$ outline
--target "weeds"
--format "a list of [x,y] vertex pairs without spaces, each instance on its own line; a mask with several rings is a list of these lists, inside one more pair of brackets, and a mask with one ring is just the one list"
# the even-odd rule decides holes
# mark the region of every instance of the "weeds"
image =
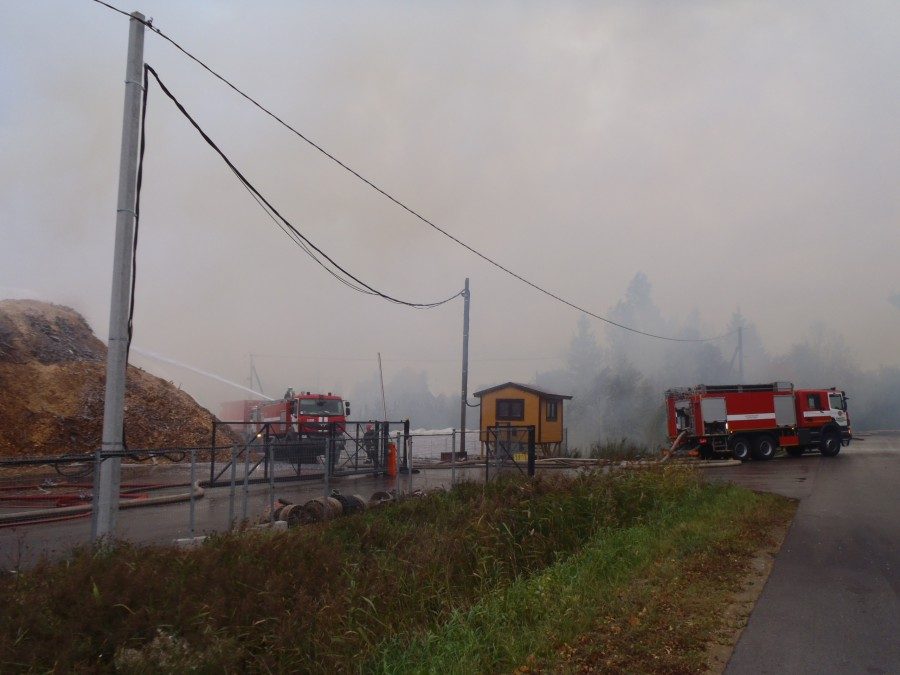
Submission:
[[574,457],[584,457],[592,459],[633,460],[651,458],[658,458],[660,453],[623,437],[618,440],[592,444],[586,451],[580,448],[572,448],[570,455]]
[[383,661],[386,646],[435,635],[458,624],[462,616],[492,620],[490,599],[516,593],[523,600],[514,622],[526,622],[590,589],[580,587],[561,589],[550,582],[590,552],[587,548],[639,529],[677,523],[687,507],[714,503],[726,488],[705,486],[688,470],[669,468],[664,470],[493,483],[486,486],[465,483],[452,491],[281,534],[247,533],[214,537],[197,550],[121,545],[112,550],[81,549],[64,563],[46,563],[14,579],[0,581],[0,670],[152,669],[174,671],[296,670],[311,672],[343,671]]

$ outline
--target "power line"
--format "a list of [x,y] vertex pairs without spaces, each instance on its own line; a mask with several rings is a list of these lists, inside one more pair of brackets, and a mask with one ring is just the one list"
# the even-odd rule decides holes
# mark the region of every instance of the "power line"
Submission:
[[[376,362],[376,357],[371,357],[296,355],[259,354],[254,353],[254,358],[290,361],[323,361],[346,362]],[[474,362],[523,362],[546,361],[558,361],[563,360],[564,356],[533,356],[531,357],[486,357],[470,359]],[[458,363],[459,358],[400,358],[384,357],[384,362],[405,363]]]
[[[258,204],[265,207],[266,211],[286,234],[301,247],[335,278],[357,291],[377,296],[394,303],[410,307],[422,309],[434,308],[447,303],[459,296],[460,291],[445,299],[433,302],[423,303],[406,301],[387,294],[366,283],[343,267],[305,236],[272,205],[252,184],[199,125],[182,104],[164,84],[156,71],[148,64],[144,64],[144,76],[145,98],[146,100],[148,85],[148,73],[152,75],[163,92],[167,96],[207,143],[220,157],[243,185],[254,197]],[[335,269],[354,282],[357,286],[338,276],[334,271]],[[327,261],[333,269],[329,269],[322,260],[312,253],[310,249]]]
[[[151,20],[144,22],[146,26],[231,89],[315,149],[374,190],[431,228],[501,271],[545,295],[569,307],[608,324],[630,332],[661,340],[676,342],[705,342],[717,340],[732,335],[735,331],[708,338],[679,338],[651,333],[618,322],[591,311],[533,282],[461,240],[367,178],[305,135],[213,69],[173,39],[154,26]],[[101,0],[92,1],[125,16],[133,18],[130,14]]]

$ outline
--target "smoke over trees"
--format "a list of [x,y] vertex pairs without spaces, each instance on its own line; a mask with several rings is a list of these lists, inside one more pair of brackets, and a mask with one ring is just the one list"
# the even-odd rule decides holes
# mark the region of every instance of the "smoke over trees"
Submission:
[[[718,333],[726,337],[706,342],[669,342],[651,339],[608,325],[598,337],[594,322],[584,315],[578,317],[560,368],[536,373],[534,385],[574,397],[565,406],[570,448],[622,440],[653,445],[665,442],[663,392],[669,388],[700,384],[722,384],[738,382],[737,329],[742,328],[744,382],[792,381],[798,387],[837,387],[848,391],[854,428],[859,430],[900,427],[900,368],[886,367],[867,372],[858,365],[850,345],[825,323],[814,323],[802,338],[781,355],[767,350],[755,325],[736,309],[727,326],[718,331],[704,325],[697,310],[686,311],[683,317],[666,315],[653,301],[651,282],[644,273],[635,274],[623,298],[608,312],[612,320],[648,332],[680,338],[697,338]],[[448,428],[459,424],[459,400],[455,395],[433,394],[425,371],[406,368],[390,376],[385,383],[388,416],[395,419],[409,418],[415,427]],[[355,419],[382,418],[381,390],[377,372],[355,389]]]
[[[664,413],[661,394],[668,388],[698,384],[721,384],[739,381],[736,329],[742,327],[744,382],[792,381],[796,386],[845,388],[851,398],[851,414],[856,429],[895,428],[900,420],[900,369],[891,367],[866,372],[858,366],[849,345],[823,322],[811,326],[806,336],[781,355],[770,355],[753,323],[736,311],[722,334],[729,335],[720,340],[695,343],[664,342],[631,334],[614,327],[607,327],[602,346],[584,315],[579,319],[567,351],[565,368],[538,373],[536,385],[575,396],[566,406],[570,445],[575,447],[626,439],[639,443],[657,444],[664,441]],[[665,316],[653,301],[651,284],[644,273],[636,274],[622,299],[609,314],[613,320],[645,331],[682,338],[701,338],[699,313],[691,311],[681,320]]]
[[[403,368],[385,380],[385,405],[388,418],[395,421],[409,418],[415,428],[449,428],[459,424],[459,399],[442,394],[435,394],[430,390],[426,371]],[[381,385],[378,372],[374,372],[371,377],[359,384],[353,392],[353,419],[361,420],[372,419],[382,419],[384,415],[381,394]]]

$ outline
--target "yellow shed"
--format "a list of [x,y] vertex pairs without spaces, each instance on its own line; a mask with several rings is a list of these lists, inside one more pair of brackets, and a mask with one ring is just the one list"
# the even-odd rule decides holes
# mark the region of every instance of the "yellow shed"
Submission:
[[488,440],[487,431],[488,427],[505,426],[535,426],[535,441],[540,452],[545,456],[557,453],[564,438],[563,402],[573,396],[552,393],[528,386],[512,382],[486,388],[473,394],[481,400],[480,409],[480,439],[483,443]]

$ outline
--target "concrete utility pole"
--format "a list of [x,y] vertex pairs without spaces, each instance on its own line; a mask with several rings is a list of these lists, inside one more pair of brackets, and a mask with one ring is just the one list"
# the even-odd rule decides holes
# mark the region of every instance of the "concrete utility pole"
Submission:
[[377,356],[379,368],[380,383],[383,407],[383,419],[385,422],[388,420],[386,408],[386,402],[384,386],[383,374],[382,361],[380,352],[378,352]]
[[[118,190],[116,227],[109,332],[102,447],[102,453],[122,451],[123,447],[124,400],[128,350],[128,330],[132,275],[134,234],[135,228],[136,184],[141,112],[143,99],[143,78],[144,14],[133,12],[130,21]],[[121,457],[114,457],[103,460],[95,476],[92,516],[92,537],[95,541],[114,534],[119,501]]]
[[468,358],[469,320],[470,301],[469,278],[466,278],[463,292],[464,306],[463,333],[462,372],[460,425],[460,446],[459,450],[461,457],[466,451],[466,424],[467,402]]
[[739,324],[738,329],[738,355],[739,377],[739,383],[744,384],[744,360],[743,347],[742,332],[743,328],[742,324]]

